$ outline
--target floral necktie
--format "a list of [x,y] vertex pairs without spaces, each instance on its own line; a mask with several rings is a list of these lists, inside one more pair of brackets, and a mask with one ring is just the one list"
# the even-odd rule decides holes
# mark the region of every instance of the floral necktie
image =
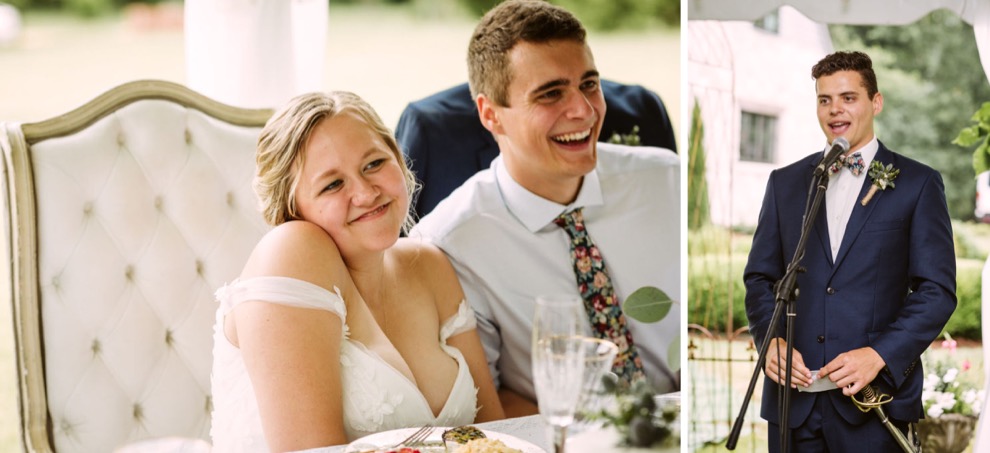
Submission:
[[848,168],[853,175],[856,176],[860,175],[865,167],[865,163],[860,152],[856,152],[844,158],[841,157],[832,164],[829,169],[829,176],[839,171],[843,167]]
[[578,208],[558,217],[554,223],[565,230],[570,238],[570,251],[579,290],[591,323],[593,333],[596,337],[614,342],[618,347],[618,353],[613,365],[613,370],[626,385],[645,377],[641,359],[636,349],[618,298],[614,291],[613,286],[600,251],[586,232],[583,220],[582,208]]

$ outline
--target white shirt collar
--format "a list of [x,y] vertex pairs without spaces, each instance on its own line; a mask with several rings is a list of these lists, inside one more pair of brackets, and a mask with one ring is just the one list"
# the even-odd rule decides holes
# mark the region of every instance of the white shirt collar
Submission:
[[[866,167],[864,173],[869,170],[869,167],[877,152],[878,153],[879,143],[875,134],[870,141],[858,150],[851,152],[853,153],[858,152],[860,153]],[[831,143],[827,143],[825,150],[829,150],[832,147]]]
[[597,168],[585,175],[578,195],[572,203],[564,205],[548,200],[533,193],[525,188],[512,178],[502,161],[502,157],[498,156],[491,164],[496,176],[496,182],[503,198],[506,206],[516,219],[532,232],[537,232],[545,227],[561,214],[577,207],[583,207],[594,206],[603,204],[603,198]]

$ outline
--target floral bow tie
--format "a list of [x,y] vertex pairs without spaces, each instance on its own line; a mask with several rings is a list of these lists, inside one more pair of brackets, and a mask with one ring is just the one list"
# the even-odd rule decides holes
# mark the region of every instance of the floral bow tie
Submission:
[[839,171],[843,167],[847,167],[854,176],[859,176],[863,171],[865,167],[865,163],[860,152],[856,152],[844,158],[842,156],[834,162],[829,169],[829,176]]

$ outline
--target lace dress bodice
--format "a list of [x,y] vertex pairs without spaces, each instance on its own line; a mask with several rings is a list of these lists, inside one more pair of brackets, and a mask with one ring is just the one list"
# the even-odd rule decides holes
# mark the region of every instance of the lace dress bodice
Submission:
[[458,363],[458,373],[446,402],[439,415],[435,417],[426,399],[412,381],[362,344],[349,338],[345,305],[338,289],[333,293],[319,286],[300,280],[283,277],[261,277],[235,281],[217,291],[218,307],[214,332],[214,359],[212,373],[213,412],[211,434],[214,452],[267,452],[256,398],[239,349],[231,344],[224,333],[224,316],[244,301],[262,301],[290,306],[326,310],[339,316],[344,324],[340,355],[344,428],[349,440],[373,433],[394,429],[432,424],[436,426],[457,426],[472,423],[477,411],[477,391],[465,360],[459,350],[446,344],[447,339],[459,333],[475,328],[474,312],[462,301],[456,314],[444,322],[440,330],[439,340],[441,348]]

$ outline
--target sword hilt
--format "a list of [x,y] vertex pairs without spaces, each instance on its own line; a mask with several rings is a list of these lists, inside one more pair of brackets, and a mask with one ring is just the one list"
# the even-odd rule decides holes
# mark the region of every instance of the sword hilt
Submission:
[[874,389],[872,385],[867,385],[857,393],[861,396],[862,400],[857,400],[854,394],[850,396],[850,397],[858,409],[863,412],[868,412],[874,409],[880,409],[882,405],[888,403],[893,400],[891,396],[883,393],[880,393]]
[[854,404],[860,411],[864,412],[874,411],[882,423],[892,435],[897,443],[905,453],[920,453],[920,447],[917,449],[909,443],[905,435],[897,428],[893,425],[881,406],[893,400],[892,396],[880,392],[868,384],[858,393],[861,397],[861,400],[857,400],[854,394],[850,396]]

